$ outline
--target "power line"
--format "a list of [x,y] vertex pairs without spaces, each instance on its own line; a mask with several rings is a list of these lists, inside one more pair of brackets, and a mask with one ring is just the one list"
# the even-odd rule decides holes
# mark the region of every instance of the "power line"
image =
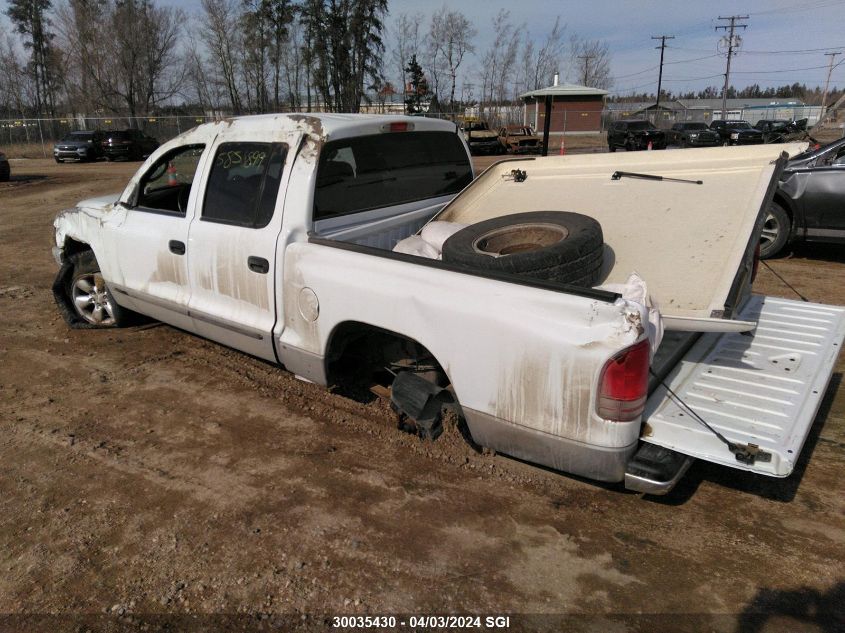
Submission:
[[726,118],[726,106],[729,83],[731,59],[735,48],[739,46],[741,42],[740,36],[735,36],[735,29],[740,28],[745,29],[749,25],[745,24],[737,24],[737,20],[743,20],[748,19],[748,15],[743,16],[733,15],[734,16],[723,17],[719,16],[718,20],[729,21],[730,25],[719,25],[715,27],[717,31],[721,29],[730,33],[726,36],[728,48],[725,78],[722,99],[722,111],[721,109],[722,118]]
[[661,88],[662,84],[662,78],[664,58],[664,53],[666,46],[666,39],[674,39],[674,36],[660,35],[662,36],[652,36],[651,40],[661,40],[661,45],[655,48],[660,49],[660,56],[659,71],[657,93],[655,110],[659,109]]

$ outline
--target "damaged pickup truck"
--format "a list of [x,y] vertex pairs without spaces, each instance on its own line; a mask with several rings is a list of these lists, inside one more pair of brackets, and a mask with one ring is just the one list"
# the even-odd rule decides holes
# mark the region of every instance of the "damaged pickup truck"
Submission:
[[845,333],[845,308],[751,295],[761,223],[787,156],[784,146],[564,157],[502,161],[474,180],[465,142],[448,122],[415,118],[344,115],[265,115],[202,125],[162,145],[142,166],[121,194],[84,201],[57,216],[55,256],[61,267],[53,291],[69,324],[83,327],[120,326],[136,311],[283,366],[300,378],[324,385],[356,383],[389,394],[402,419],[425,436],[436,437],[442,405],[452,407],[464,420],[476,444],[563,471],[659,495],[671,489],[695,458],[781,478],[791,474],[826,388]]

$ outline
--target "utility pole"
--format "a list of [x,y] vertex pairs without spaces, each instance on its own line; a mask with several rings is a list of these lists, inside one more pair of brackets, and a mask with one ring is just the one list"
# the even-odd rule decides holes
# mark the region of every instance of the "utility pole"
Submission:
[[660,35],[662,36],[652,36],[651,39],[656,40],[661,40],[661,45],[656,47],[656,49],[660,49],[660,62],[657,95],[655,110],[659,110],[662,81],[662,75],[664,56],[664,52],[666,45],[665,43],[667,39],[674,39],[674,36]]
[[579,59],[583,59],[585,64],[584,76],[583,85],[587,85],[589,65],[589,60],[595,57],[595,55],[584,55],[576,57]]
[[745,29],[749,25],[745,24],[736,24],[737,20],[745,20],[750,17],[747,15],[741,16],[736,15],[726,17],[718,16],[719,20],[729,21],[730,25],[721,25],[714,27],[717,31],[721,29],[730,32],[723,40],[727,38],[727,61],[722,99],[722,119],[726,119],[727,115],[727,108],[726,103],[729,84],[729,80],[731,59],[735,49],[740,45],[740,40],[739,36],[735,36],[735,29],[740,28]]
[[828,52],[824,54],[830,57],[828,72],[822,98],[819,122],[823,122],[826,114],[826,103],[831,75],[833,70],[835,57],[841,54],[840,52]]

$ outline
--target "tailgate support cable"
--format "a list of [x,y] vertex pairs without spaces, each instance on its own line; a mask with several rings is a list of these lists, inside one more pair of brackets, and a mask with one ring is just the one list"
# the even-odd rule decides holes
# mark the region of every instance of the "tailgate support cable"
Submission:
[[771,461],[771,454],[759,449],[759,446],[750,443],[746,445],[732,442],[725,437],[708,423],[673,391],[651,368],[649,371],[661,384],[676,403],[691,414],[693,418],[713,434],[728,447],[729,451],[735,455],[737,461],[749,465],[753,465],[755,461],[766,462]]
[[766,261],[761,259],[760,262],[773,274],[783,283],[795,293],[801,300],[805,302],[809,302],[809,300],[793,286],[787,281],[769,265]]

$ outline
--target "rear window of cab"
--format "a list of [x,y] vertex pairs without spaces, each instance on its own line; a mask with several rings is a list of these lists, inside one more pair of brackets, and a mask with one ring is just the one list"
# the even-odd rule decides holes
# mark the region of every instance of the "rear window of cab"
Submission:
[[472,181],[472,171],[469,159],[459,136],[452,132],[392,132],[327,142],[321,152],[318,166],[314,205],[314,219],[318,220],[458,193]]

